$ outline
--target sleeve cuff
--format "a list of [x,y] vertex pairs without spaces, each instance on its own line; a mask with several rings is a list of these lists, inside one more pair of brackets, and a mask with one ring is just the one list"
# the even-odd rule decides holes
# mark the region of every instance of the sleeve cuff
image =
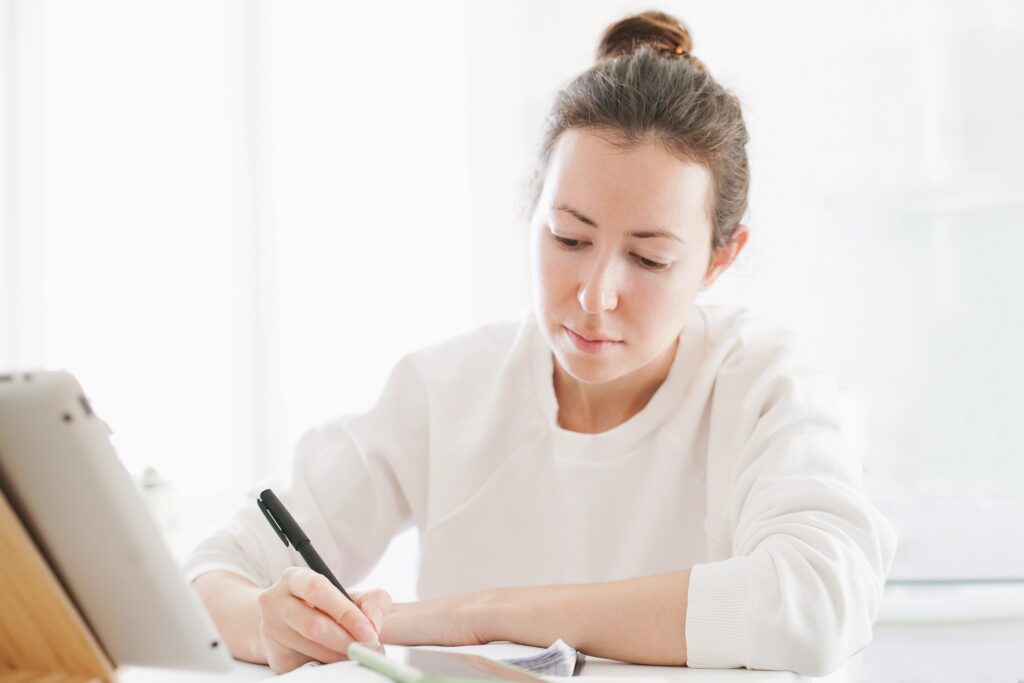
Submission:
[[694,565],[691,570],[687,601],[685,633],[687,652],[687,666],[694,668],[739,668],[747,666],[750,641],[751,618],[754,584],[753,579],[754,567],[752,557],[741,556],[711,563]]

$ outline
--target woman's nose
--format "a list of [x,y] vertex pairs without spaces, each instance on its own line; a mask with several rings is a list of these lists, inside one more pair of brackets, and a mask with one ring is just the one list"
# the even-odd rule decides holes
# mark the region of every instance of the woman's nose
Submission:
[[581,284],[578,294],[578,300],[583,310],[589,314],[599,314],[605,311],[614,310],[617,305],[617,287],[614,276],[614,268],[612,263],[597,263],[591,270],[588,277]]

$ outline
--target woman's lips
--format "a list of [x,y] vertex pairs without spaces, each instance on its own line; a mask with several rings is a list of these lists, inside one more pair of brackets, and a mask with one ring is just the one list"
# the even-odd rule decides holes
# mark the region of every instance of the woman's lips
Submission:
[[622,344],[624,342],[603,339],[593,340],[584,337],[567,327],[563,326],[563,328],[576,347],[583,352],[593,354],[597,354],[605,352]]

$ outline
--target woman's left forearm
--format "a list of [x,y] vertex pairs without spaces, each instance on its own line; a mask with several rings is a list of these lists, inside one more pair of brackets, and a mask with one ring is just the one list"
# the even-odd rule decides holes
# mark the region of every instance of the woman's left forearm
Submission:
[[487,591],[473,609],[474,629],[483,641],[504,640],[545,647],[560,638],[588,655],[642,664],[681,665],[687,662],[685,627],[690,569],[658,575],[604,583],[507,588]]

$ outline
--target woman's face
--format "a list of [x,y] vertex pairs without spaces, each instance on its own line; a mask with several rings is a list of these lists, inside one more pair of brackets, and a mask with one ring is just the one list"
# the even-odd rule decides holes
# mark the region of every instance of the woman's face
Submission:
[[644,144],[628,149],[617,148],[594,132],[571,128],[561,135],[552,152],[540,197],[531,222],[531,249],[534,304],[542,330],[561,367],[572,377],[583,383],[602,383],[623,378],[665,357],[681,330],[708,271],[712,223],[709,211],[712,177],[704,166],[677,158],[656,144]]

